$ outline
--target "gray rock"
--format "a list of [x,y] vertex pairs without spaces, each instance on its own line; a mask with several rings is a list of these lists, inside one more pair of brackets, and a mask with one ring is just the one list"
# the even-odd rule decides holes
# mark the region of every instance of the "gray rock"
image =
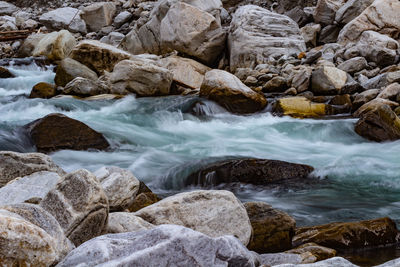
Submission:
[[358,109],[360,107],[370,101],[377,97],[380,91],[379,89],[370,89],[356,95],[356,96],[353,102],[354,110]]
[[317,44],[317,36],[318,34],[321,30],[321,25],[319,24],[312,24],[304,26],[300,30],[302,35],[307,46],[308,47],[315,47]]
[[38,153],[20,153],[6,151],[0,152],[0,188],[6,184],[17,177],[21,177],[26,176],[32,174],[36,172],[45,171],[54,172],[60,175],[64,175],[65,173],[61,168],[54,163],[50,157],[44,154]]
[[0,25],[0,31],[17,31],[18,29],[18,27],[13,23],[9,21],[6,22]]
[[140,182],[130,171],[122,169],[118,167],[104,167],[93,173],[97,178],[101,184],[108,199],[109,203],[109,207],[111,211],[121,211],[126,209],[131,206],[134,201],[140,185]]
[[133,16],[132,13],[131,13],[127,11],[124,11],[120,13],[115,17],[113,25],[117,28],[121,27],[124,23],[128,22],[132,17]]
[[57,267],[78,266],[109,265],[146,266],[222,266],[245,266],[247,267],[258,266],[258,257],[253,253],[247,250],[238,240],[231,236],[226,236],[215,238],[211,238],[198,232],[176,225],[163,225],[150,230],[136,232],[106,235],[90,240],[71,252]]
[[0,205],[5,205],[22,203],[31,199],[42,199],[57,183],[61,178],[58,173],[45,171],[40,171],[23,177],[17,178],[11,181],[0,189]]
[[316,261],[315,257],[306,258],[303,256],[306,256],[301,254],[283,253],[273,253],[269,254],[261,254],[260,256],[260,260],[261,264],[263,264],[267,266],[278,266],[282,264],[296,264],[296,266],[298,266],[297,264],[308,263],[312,263]]
[[84,65],[77,61],[70,58],[65,58],[58,64],[57,69],[56,75],[54,80],[55,80],[56,85],[64,87],[65,86],[74,79],[78,77],[80,77],[88,79],[94,81],[96,81],[98,77],[96,73]]
[[84,242],[105,232],[107,226],[108,212],[108,200],[100,184],[94,175],[86,170],[82,169],[66,175],[58,183],[55,188],[50,191],[41,202],[40,206],[46,210],[56,218],[60,224],[68,238],[77,246]]
[[113,93],[117,93],[122,94],[126,92],[134,93],[140,96],[153,96],[168,95],[169,93],[173,78],[172,72],[165,68],[161,67],[158,63],[153,60],[139,57],[136,57],[131,60],[124,60],[115,65],[114,69],[110,76],[109,80],[113,89]]
[[338,23],[342,24],[346,24],[361,14],[368,6],[372,4],[374,0],[361,0],[363,1],[357,0],[349,0],[343,5],[342,5],[336,13],[335,20]]
[[238,68],[253,68],[259,64],[266,63],[275,57],[280,57],[283,55],[288,55],[297,54],[307,49],[298,26],[293,20],[286,16],[274,13],[262,8],[252,5],[246,5],[238,8],[233,17],[229,31],[228,42],[230,57],[230,68],[233,73]]
[[141,217],[145,220],[155,225],[166,224],[173,224],[185,226],[213,237],[217,237],[225,235],[235,235],[243,244],[247,245],[250,239],[252,229],[250,223],[246,210],[239,200],[230,192],[223,190],[210,190],[206,191],[196,191],[178,194],[164,199],[154,204],[141,209],[134,214]]
[[336,13],[339,9],[345,2],[345,0],[319,0],[317,4],[316,8],[314,12],[314,18],[315,22],[325,25],[332,25],[335,19]]
[[334,266],[347,267],[358,267],[358,266],[353,264],[347,260],[343,258],[339,257],[334,257],[332,258],[314,263],[308,264],[283,264],[273,266],[275,267],[330,267]]
[[108,226],[107,231],[109,233],[119,233],[132,232],[151,229],[155,227],[153,224],[151,224],[139,217],[134,215],[134,213],[126,212],[115,212],[109,214]]
[[252,113],[261,110],[266,106],[267,102],[264,96],[254,91],[245,85],[235,76],[226,71],[214,69],[206,73],[200,91],[200,95],[215,101],[230,111],[237,113]]
[[122,42],[125,37],[125,35],[121,33],[117,32],[112,32],[108,34],[108,35],[101,38],[100,41],[101,42],[118,47],[118,45]]
[[27,221],[39,227],[45,231],[54,241],[54,246],[53,246],[56,255],[55,262],[57,262],[64,258],[69,252],[75,248],[71,241],[67,239],[62,228],[55,218],[49,213],[37,205],[29,204],[23,203],[25,204],[21,204],[9,205],[0,207],[0,211],[3,210],[17,214]]
[[0,1],[0,15],[11,15],[19,9],[14,5],[10,3],[4,1]]
[[111,25],[116,11],[116,7],[114,3],[110,2],[97,2],[99,3],[94,3],[84,8],[81,17],[85,21],[87,26],[89,30],[95,32],[100,31],[103,27]]
[[80,15],[80,11],[81,10],[69,7],[59,8],[49,12],[45,13],[40,16],[39,21],[47,27],[56,30],[67,29],[72,32],[77,32],[81,33],[86,34],[87,31],[85,22],[81,19]]
[[398,258],[387,262],[380,265],[375,266],[377,267],[393,267],[400,266],[400,258]]
[[394,83],[392,84],[391,84],[387,87],[381,92],[379,94],[377,97],[379,98],[386,99],[394,101],[398,100],[397,99],[399,95],[400,97],[400,84],[398,83]]
[[67,84],[66,84],[64,88],[59,91],[63,94],[71,95],[84,96],[94,96],[104,94],[109,94],[111,90],[103,83],[97,80],[93,80],[85,78],[80,77],[76,77],[78,78],[75,78]]
[[342,70],[348,73],[353,74],[367,68],[368,67],[368,63],[365,58],[361,57],[354,57],[356,58],[352,58],[340,64],[339,64],[337,68]]
[[337,68],[333,67],[326,66],[322,66],[314,70],[312,74],[312,89],[311,87],[313,93],[321,95],[325,95],[329,94],[334,95],[341,94],[343,89],[348,81],[348,77],[347,73]]
[[320,33],[319,40],[319,42],[323,44],[336,43],[340,31],[340,27],[339,27],[336,25],[328,25],[322,29]]

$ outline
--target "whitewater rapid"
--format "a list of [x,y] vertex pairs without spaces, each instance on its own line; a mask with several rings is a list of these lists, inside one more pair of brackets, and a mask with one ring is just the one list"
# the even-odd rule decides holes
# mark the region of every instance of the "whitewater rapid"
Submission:
[[50,154],[54,161],[67,171],[83,168],[93,171],[105,165],[114,165],[129,169],[155,192],[164,195],[194,189],[183,187],[184,178],[192,171],[207,163],[231,157],[252,157],[282,160],[297,163],[308,164],[316,168],[314,174],[319,179],[295,188],[280,189],[245,186],[235,189],[235,193],[244,201],[260,200],[286,211],[296,219],[298,225],[308,225],[336,221],[345,221],[367,219],[388,216],[400,223],[400,142],[374,143],[360,137],[353,131],[355,119],[321,120],[300,120],[287,117],[275,117],[266,112],[247,116],[240,116],[229,114],[212,102],[204,100],[194,108],[200,99],[194,96],[175,96],[152,98],[137,98],[129,96],[119,100],[87,101],[72,99],[27,99],[32,86],[41,81],[52,82],[55,77],[51,67],[45,70],[35,65],[9,68],[18,78],[0,79],[0,150],[11,150],[21,152],[31,152],[36,150],[19,130],[20,126],[54,112],[61,113],[81,121],[105,135],[113,147],[107,151],[61,151]]

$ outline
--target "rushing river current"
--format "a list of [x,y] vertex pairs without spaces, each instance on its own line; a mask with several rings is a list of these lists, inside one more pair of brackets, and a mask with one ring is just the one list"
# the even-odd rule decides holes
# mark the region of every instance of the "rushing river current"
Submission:
[[105,165],[114,165],[129,169],[155,192],[164,195],[194,189],[183,187],[183,181],[190,172],[205,164],[232,157],[252,157],[281,160],[312,165],[316,170],[314,174],[319,179],[291,188],[264,188],[253,186],[246,186],[231,188],[242,201],[264,201],[276,208],[284,210],[294,217],[299,225],[311,225],[337,221],[361,220],[388,216],[400,223],[400,142],[374,143],[359,137],[353,130],[355,119],[321,120],[302,120],[285,117],[274,117],[268,111],[246,117],[229,114],[212,102],[203,100],[201,105],[192,105],[200,99],[194,96],[175,96],[152,98],[137,98],[130,96],[117,100],[85,101],[74,99],[28,99],[32,86],[41,81],[53,82],[54,74],[51,69],[44,70],[33,64],[26,66],[10,67],[17,78],[0,79],[0,150],[10,150],[20,152],[33,152],[36,148],[21,134],[20,126],[51,113],[61,113],[81,121],[105,135],[113,147],[106,152],[65,150],[50,154],[54,161],[67,171],[83,168],[93,171]]

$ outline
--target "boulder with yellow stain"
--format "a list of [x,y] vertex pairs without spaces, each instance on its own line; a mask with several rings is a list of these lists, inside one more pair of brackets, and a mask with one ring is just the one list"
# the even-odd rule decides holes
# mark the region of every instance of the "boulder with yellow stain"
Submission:
[[276,110],[279,113],[297,118],[315,118],[324,116],[330,114],[330,106],[326,104],[322,103],[315,103],[304,97],[289,97],[285,98],[277,99]]
[[75,46],[76,45],[76,41],[73,35],[68,31],[66,30],[62,30],[58,32],[53,32],[45,35],[37,44],[32,52],[32,56],[46,56],[48,59],[56,61],[57,60],[61,60],[67,57]]

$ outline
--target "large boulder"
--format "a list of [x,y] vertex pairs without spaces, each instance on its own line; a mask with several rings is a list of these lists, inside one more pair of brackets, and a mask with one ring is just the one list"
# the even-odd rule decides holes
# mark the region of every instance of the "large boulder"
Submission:
[[291,116],[297,118],[316,118],[325,116],[330,114],[329,105],[322,103],[316,103],[304,97],[289,97],[281,98],[277,100],[275,110],[279,113],[283,115]]
[[[63,230],[57,220],[49,213],[39,206],[37,205],[22,203],[24,204],[20,204],[8,205],[0,207],[0,213],[6,211],[11,213],[16,214],[21,217],[26,221],[42,229],[47,233],[46,237],[50,236],[50,239],[45,241],[52,245],[48,256],[49,258],[53,256],[51,252],[50,251],[53,250],[55,255],[54,263],[58,262],[68,254],[75,247],[70,240],[66,238]],[[16,236],[15,240],[20,242],[20,254],[24,249],[24,238],[18,239],[22,236]],[[46,257],[45,255],[41,255],[41,257]],[[0,259],[2,255],[0,251]]]
[[226,236],[214,238],[181,226],[173,225],[163,225],[152,229],[144,231],[106,235],[90,240],[71,252],[57,267],[65,267],[95,265],[116,265],[139,266],[163,266],[167,265],[172,266],[245,266],[251,267],[258,266],[258,257],[253,253],[247,250],[238,240],[231,236]]
[[292,248],[292,238],[295,233],[296,221],[286,213],[282,211],[274,209],[269,205],[263,202],[249,202],[244,204],[252,226],[253,234],[250,242],[247,246],[249,250],[255,251],[258,253],[267,253],[284,251]]
[[24,126],[27,130],[38,151],[47,152],[63,149],[82,150],[93,149],[97,149],[101,150],[109,147],[109,144],[102,134],[92,129],[85,124],[61,114],[54,113],[34,121]]
[[0,261],[3,266],[50,266],[57,262],[58,257],[56,240],[42,228],[34,224],[27,221],[22,217],[17,214],[4,210],[0,209]]
[[65,86],[71,81],[75,78],[80,77],[88,79],[95,81],[98,77],[96,73],[84,65],[77,61],[70,58],[65,58],[58,64],[56,73],[55,80],[56,85],[64,87]]
[[38,153],[19,153],[6,151],[2,151],[0,154],[0,188],[6,184],[16,178],[30,175],[36,172],[47,171],[56,173],[60,175],[64,175],[65,173],[61,168],[54,163],[50,157],[44,154]]
[[110,211],[121,211],[126,209],[134,203],[135,198],[140,186],[140,182],[130,171],[122,169],[118,167],[103,167],[100,169],[93,173],[97,178],[101,184],[108,198]]
[[400,12],[400,2],[397,0],[375,0],[369,7],[364,10],[361,14],[346,25],[341,31],[338,38],[338,42],[343,43],[353,43],[357,42],[360,38],[363,32],[371,30],[387,35],[393,38],[398,39],[400,32],[400,20],[398,19],[398,15]]
[[109,210],[107,197],[104,192],[101,185],[93,174],[86,170],[82,169],[66,175],[65,175],[49,193],[45,197],[40,203],[40,206],[54,216],[60,224],[64,231],[66,236],[77,246],[86,241],[99,235],[103,234],[106,230]]
[[127,92],[134,93],[140,96],[153,96],[168,95],[171,87],[173,76],[172,72],[167,69],[162,67],[156,62],[150,59],[136,57],[131,60],[124,60],[115,65],[114,69],[110,76],[109,80],[112,87],[113,93],[124,94]]
[[103,27],[111,25],[113,21],[113,18],[116,12],[116,7],[114,3],[110,2],[101,2],[97,3],[94,3],[84,8],[81,16],[84,21],[85,21],[87,26],[90,31],[96,32],[100,31]]
[[327,25],[332,25],[335,20],[336,13],[339,9],[346,1],[347,0],[319,0],[317,4],[316,8],[314,12],[314,18],[315,22],[320,24]]
[[141,218],[129,212],[114,212],[109,214],[107,233],[118,233],[133,232],[143,230],[151,229],[155,227],[153,224],[149,223]]
[[207,191],[196,191],[178,194],[164,199],[150,206],[143,208],[134,214],[142,218],[150,223],[157,225],[164,224],[174,224],[181,225],[206,234],[211,237],[219,237],[225,235],[232,235],[238,238],[246,246],[249,242],[252,230],[248,215],[243,205],[231,192],[223,190],[218,191],[212,190]]
[[85,22],[81,19],[80,14],[81,11],[78,9],[70,7],[59,8],[45,13],[40,16],[39,21],[47,27],[54,30],[58,30],[67,29],[72,32],[78,32],[84,34],[87,32],[86,26]]
[[57,183],[61,178],[57,173],[53,172],[44,171],[40,171],[23,177],[17,178],[11,181],[3,187],[0,188],[0,205],[5,205],[22,203],[28,201],[33,202],[40,201]]
[[29,96],[29,98],[42,98],[46,99],[54,97],[57,93],[56,86],[53,84],[47,83],[45,82],[41,82],[35,85],[34,85]]
[[62,30],[58,32],[53,32],[45,35],[38,43],[32,53],[33,56],[45,56],[51,60],[61,60],[67,57],[75,46],[76,45],[76,41],[73,35],[69,32],[65,30]]
[[150,53],[157,54],[164,54],[175,50],[183,54],[193,57],[206,64],[214,64],[219,57],[225,46],[225,32],[221,26],[219,15],[222,5],[219,0],[209,0],[205,1],[189,0],[160,0],[155,6],[150,15],[150,20],[137,30],[133,29],[127,36],[125,40],[122,44],[123,48],[134,54]]
[[286,16],[271,12],[265,9],[252,5],[247,5],[238,8],[233,16],[229,32],[228,42],[230,57],[230,69],[233,73],[237,68],[253,68],[259,64],[266,63],[270,60],[270,57],[278,57],[286,55],[298,54],[306,50],[306,46],[297,24],[293,20]]
[[104,71],[111,72],[116,64],[121,61],[125,59],[130,59],[132,55],[111,45],[104,44],[98,41],[90,40],[86,40],[81,42],[75,47],[71,53],[70,57],[88,67],[97,73],[97,74],[102,75]]
[[236,113],[250,113],[262,110],[266,107],[267,101],[264,96],[254,91],[245,85],[235,76],[225,71],[216,69],[207,72],[206,74],[200,90],[200,95],[215,101],[230,111]]
[[258,159],[249,158],[251,159],[242,159],[228,160],[212,164],[202,169],[191,174],[186,180],[186,185],[203,185],[201,186],[217,185],[223,183],[233,183],[238,182],[259,185],[266,185],[287,183],[292,180],[301,180],[307,178],[314,169],[310,166],[274,160]]
[[388,105],[382,105],[372,110],[361,115],[359,121],[356,123],[355,128],[356,133],[363,137],[373,141],[381,142],[384,141],[391,141],[400,139],[400,118],[391,109]]
[[210,68],[194,60],[177,56],[170,56],[165,58],[164,58],[159,61],[161,65],[169,70],[173,73],[173,80],[176,84],[192,89],[199,89],[204,79],[205,72],[212,70]]
[[88,78],[77,77],[72,80],[66,84],[64,88],[60,89],[60,93],[68,95],[73,95],[83,97],[92,96],[96,96],[104,94],[108,94],[111,93],[111,89],[109,87],[106,83],[99,80],[88,79]]
[[17,54],[18,57],[28,57],[32,56],[32,54],[35,48],[40,41],[46,34],[40,33],[35,33],[30,35],[23,41],[22,45],[19,48]]
[[383,246],[397,243],[399,240],[399,233],[394,222],[388,218],[378,219],[358,222],[338,223],[332,223],[323,225],[308,227],[303,227],[296,229],[296,234],[293,239],[293,245],[296,246],[311,242],[316,243],[320,245],[339,250],[352,249],[359,249],[363,248]]
[[11,15],[19,9],[14,5],[10,3],[4,1],[0,1],[0,15]]

